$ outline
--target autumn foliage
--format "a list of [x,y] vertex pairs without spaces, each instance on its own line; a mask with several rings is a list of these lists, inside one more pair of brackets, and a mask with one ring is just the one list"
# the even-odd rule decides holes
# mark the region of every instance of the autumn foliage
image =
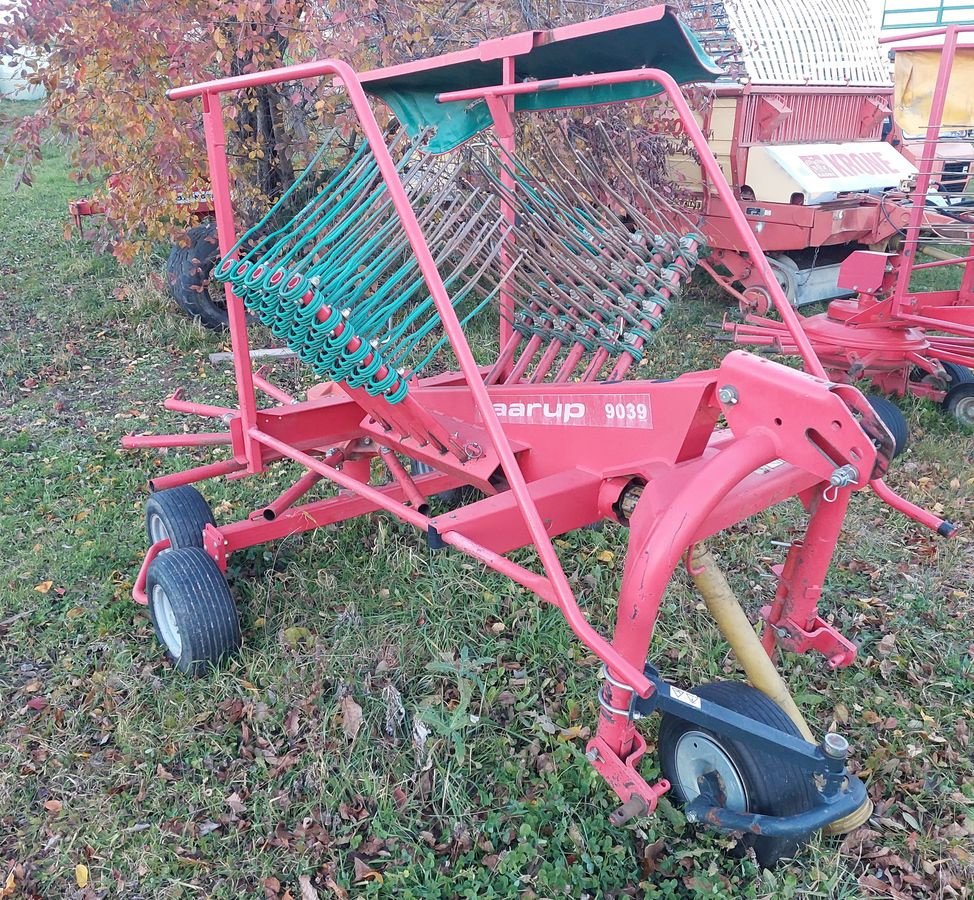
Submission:
[[[190,205],[177,203],[179,197],[207,187],[199,104],[168,102],[164,92],[173,86],[323,57],[340,57],[360,70],[454,49],[514,29],[537,28],[588,17],[624,4],[557,3],[543,9],[528,0],[499,0],[493,3],[363,0],[0,0],[0,21],[7,20],[6,36],[0,36],[0,51],[15,56],[31,82],[44,84],[48,97],[36,114],[20,120],[2,157],[20,168],[19,182],[28,185],[45,136],[54,133],[67,141],[74,174],[106,206],[105,231],[120,258],[132,258],[140,249],[184,229],[191,217]],[[287,85],[227,96],[229,150],[235,166],[236,200],[240,205],[278,195],[323,125],[342,120],[342,96],[327,89]]]

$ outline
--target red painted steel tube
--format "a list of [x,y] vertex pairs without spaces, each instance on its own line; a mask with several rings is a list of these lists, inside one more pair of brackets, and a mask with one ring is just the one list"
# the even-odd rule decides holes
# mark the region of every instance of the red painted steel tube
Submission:
[[[310,491],[325,477],[314,471],[307,471],[290,487],[280,494],[277,498],[266,505],[260,513],[266,521],[272,521]],[[328,464],[335,465],[334,461],[329,459]]]
[[149,480],[149,486],[152,491],[158,491],[193,483],[238,472],[246,468],[246,464],[234,459],[230,459],[192,468],[175,473],[155,477]]
[[429,515],[429,505],[426,498],[418,489],[411,476],[405,469],[395,453],[390,448],[383,446],[380,450],[380,458],[401,488],[408,501],[413,508],[424,514]]
[[577,638],[613,671],[618,673],[641,696],[647,696],[652,687],[642,670],[642,664],[635,666],[619,652],[615,642],[610,643],[592,627],[574,602],[568,608],[560,604],[549,580],[466,538],[457,532],[444,532],[441,536],[445,543],[477,559],[487,566],[527,588],[547,602],[559,608]]
[[911,502],[898,494],[881,480],[870,481],[870,486],[874,493],[886,504],[922,525],[944,536],[951,536],[958,530],[956,526]]
[[[647,657],[662,596],[673,572],[705,520],[731,490],[759,467],[778,458],[775,440],[762,430],[735,441],[700,468],[663,512],[648,523],[643,523],[638,503],[630,524],[631,538],[624,569],[612,646],[634,667],[642,668]],[[629,755],[635,730],[631,721],[603,710],[597,732],[617,756],[624,759]],[[627,709],[631,698],[631,691],[609,686],[606,690],[612,707]],[[609,676],[624,684],[631,684],[622,673],[609,664]]]
[[147,573],[149,568],[156,557],[164,550],[169,549],[170,545],[170,538],[163,538],[152,545],[144,558],[132,590],[133,600],[140,605],[148,605],[148,598],[146,592]]
[[297,401],[293,396],[264,378],[260,371],[254,373],[252,378],[254,386],[268,396],[283,404],[288,405],[293,404]]
[[428,528],[430,521],[428,517],[396,501],[390,499],[374,487],[331,467],[325,462],[297,449],[282,441],[255,428],[251,430],[254,439],[265,446],[272,448],[283,456],[298,462],[306,468],[321,475],[326,479],[371,501],[378,507],[385,510],[424,531]]
[[[203,98],[203,121],[220,253],[225,257],[235,242],[236,236],[226,151],[226,139],[222,108],[218,95],[205,94]],[[250,430],[256,423],[257,405],[253,386],[247,320],[243,300],[234,294],[230,282],[225,285],[239,412],[242,420],[247,469],[252,473],[262,471],[263,464],[260,448],[250,436]]]
[[148,448],[165,448],[228,445],[232,442],[229,432],[220,432],[218,433],[194,433],[166,435],[127,435],[122,438],[122,445],[123,449]]
[[[974,32],[974,26],[968,25],[953,25],[939,28],[901,34],[883,36],[879,38],[879,43],[883,44],[888,43],[896,43],[933,36],[943,36],[949,28],[953,28],[957,34]],[[935,46],[926,45],[919,49],[934,50],[939,49]]]
[[751,230],[745,216],[726,181],[713,153],[677,83],[670,74],[658,69],[647,68],[507,85],[499,85],[437,94],[437,102],[456,102],[504,96],[651,80],[660,84],[676,110],[686,133],[690,137],[710,184],[727,207],[727,213],[738,232],[754,264],[763,278],[777,310],[793,338],[807,370],[812,374],[825,378],[826,373],[811,343],[801,327],[800,316],[786,299],[772,272],[757,238]]
[[804,627],[808,627],[817,615],[817,605],[845,517],[851,494],[851,489],[842,489],[831,503],[824,499],[824,488],[816,493],[811,503],[811,517],[803,539],[792,544],[787,557],[777,591],[768,616],[768,626],[762,633],[761,642],[769,656],[773,656],[777,640],[774,626],[783,616],[793,619]]
[[170,411],[185,413],[212,418],[223,418],[236,415],[236,410],[229,408],[183,400],[179,397],[174,395],[165,399],[163,406]]
[[[507,195],[515,190],[515,179],[508,166],[503,166],[500,175],[505,194],[501,199],[500,210],[501,216],[509,227],[502,236],[500,250],[500,262],[501,270],[504,274],[500,292],[499,345],[504,346],[513,334],[514,302],[511,277],[508,271],[513,257],[512,244],[514,240],[515,210]],[[507,122],[498,139],[502,150],[510,158],[516,150],[516,134],[513,126],[514,104],[513,97],[508,96],[503,98],[503,108]],[[502,80],[504,85],[511,85],[515,83],[515,61],[513,57],[505,57],[502,62]]]

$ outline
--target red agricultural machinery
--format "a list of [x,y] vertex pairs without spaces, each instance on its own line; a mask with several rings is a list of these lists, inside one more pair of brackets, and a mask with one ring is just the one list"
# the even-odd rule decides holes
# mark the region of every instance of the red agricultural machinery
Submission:
[[[837,285],[839,264],[854,249],[884,249],[906,224],[908,213],[902,204],[888,201],[891,194],[905,189],[916,174],[915,164],[885,140],[893,105],[891,74],[879,46],[879,30],[870,4],[864,0],[832,0],[807,5],[770,0],[735,3],[712,0],[687,5],[685,19],[725,71],[700,98],[698,118],[727,180],[734,186],[736,201],[759,239],[779,285],[796,307],[850,294]],[[767,286],[730,221],[722,200],[707,184],[706,172],[685,156],[678,170],[692,190],[692,201],[705,215],[704,230],[713,251],[703,267],[749,311],[763,316],[772,307]]]
[[[670,10],[656,6],[587,23],[482,42],[466,50],[360,75],[338,60],[314,62],[174,89],[172,99],[200,98],[222,258],[214,273],[226,286],[238,400],[236,409],[169,397],[166,408],[219,420],[226,431],[127,437],[126,448],[228,446],[230,457],[153,479],[146,513],[150,546],[133,589],[178,670],[199,675],[241,647],[241,632],[225,573],[233,552],[381,510],[416,528],[433,552],[460,552],[521,585],[558,610],[578,639],[604,663],[597,730],[585,755],[620,798],[613,823],[650,813],[670,790],[693,820],[746,834],[762,863],[771,864],[816,829],[849,830],[870,814],[865,788],[847,767],[847,742],[837,733],[816,739],[796,708],[772,660],[778,649],[821,654],[833,669],[853,663],[856,646],[819,615],[818,602],[851,495],[867,486],[918,521],[947,536],[955,527],[899,498],[881,481],[893,452],[893,437],[857,389],[829,381],[711,152],[680,86],[714,78],[713,63]],[[594,159],[558,134],[566,110],[647,99],[666,100],[697,154],[738,238],[766,282],[783,327],[803,355],[805,372],[738,350],[715,368],[654,382],[637,378],[638,364],[708,246],[698,216],[672,203],[643,180],[624,151]],[[345,93],[363,136],[357,150],[343,154],[325,139],[296,184],[252,227],[238,235],[234,221],[220,98],[229,91],[323,78]],[[685,691],[667,683],[647,658],[663,591],[683,559],[752,683],[720,682]],[[760,640],[702,545],[708,537],[792,497],[808,510],[807,533],[790,545]],[[629,527],[629,544],[612,636],[597,633],[579,606],[552,539],[605,519]],[[193,484],[212,477],[253,477],[279,461],[297,462],[305,471],[287,490],[240,521],[219,525]],[[322,380],[298,399],[251,369],[247,314],[269,327]],[[479,360],[464,331],[475,317],[496,311],[500,351]],[[638,769],[648,747],[638,722],[656,711],[663,714],[657,743],[663,778],[648,783]],[[428,498],[460,486],[474,487],[478,496],[437,514]],[[550,140],[519,143],[519,120],[550,128]],[[377,123],[368,94],[390,106],[396,118],[385,133]],[[509,553],[533,547],[539,568],[513,561]]]
[[[970,77],[974,70],[974,47],[960,45],[964,35],[974,34],[974,25],[948,27],[883,39],[893,44],[896,60],[896,115],[901,135],[923,133],[922,144],[914,138],[910,152],[916,156],[920,170],[906,207],[910,217],[890,252],[856,251],[842,263],[838,285],[851,293],[849,298],[832,301],[825,313],[802,319],[802,327],[832,379],[846,383],[868,378],[880,391],[898,396],[909,393],[941,403],[945,411],[963,425],[974,428],[974,304],[974,201],[969,192],[969,170],[951,170],[946,161],[958,158],[952,147],[967,155],[974,130],[974,109],[970,101]],[[785,353],[799,353],[803,348],[791,338],[790,325],[760,316],[748,316],[743,324],[725,324],[736,341]],[[917,276],[938,278],[941,284],[925,287]],[[932,37],[939,40],[937,47],[917,42]],[[924,250],[931,258],[921,261]]]

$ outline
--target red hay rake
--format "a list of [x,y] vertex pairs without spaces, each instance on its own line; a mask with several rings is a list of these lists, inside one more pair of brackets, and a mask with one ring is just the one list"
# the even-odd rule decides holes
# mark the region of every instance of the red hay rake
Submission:
[[[815,829],[852,827],[869,813],[864,787],[846,768],[847,743],[834,733],[816,743],[770,661],[777,647],[822,653],[833,668],[851,664],[856,647],[817,614],[818,599],[852,492],[871,484],[896,506],[943,534],[953,527],[897,497],[880,481],[892,451],[891,435],[855,388],[829,383],[789,303],[776,292],[777,309],[810,372],[806,373],[736,350],[716,370],[687,373],[665,383],[624,378],[647,349],[665,309],[680,296],[704,247],[698,228],[628,170],[621,154],[601,167],[543,152],[544,171],[516,157],[514,112],[620,101],[660,92],[674,108],[756,264],[768,266],[712,156],[677,83],[711,77],[710,63],[666,7],[654,7],[581,25],[514,36],[430,60],[360,75],[333,59],[180,88],[171,98],[200,97],[222,254],[216,275],[227,283],[239,407],[230,409],[169,398],[167,408],[225,420],[226,432],[128,437],[125,447],[229,445],[232,458],[153,479],[147,513],[151,545],[134,588],[179,669],[197,674],[240,646],[236,612],[223,576],[229,556],[239,549],[382,510],[417,528],[433,550],[451,547],[524,586],[557,609],[580,641],[604,663],[598,728],[586,755],[621,799],[613,823],[652,812],[660,796],[672,788],[691,819],[749,833],[762,862],[770,863]],[[286,194],[258,224],[236,239],[220,99],[229,90],[331,76],[345,91],[365,139],[356,152],[339,157],[323,148],[302,177],[305,190]],[[725,682],[688,693],[669,686],[646,660],[663,591],[683,557],[756,688]],[[787,498],[798,497],[810,514],[807,534],[789,549],[761,643],[700,545],[707,537]],[[552,542],[555,536],[605,519],[629,526],[630,538],[613,636],[597,634],[580,609]],[[306,472],[277,499],[239,522],[218,526],[192,484],[214,476],[253,476],[279,460],[296,461]],[[245,305],[331,384],[314,387],[299,401],[251,369]],[[464,334],[465,324],[486,307],[500,308],[500,351],[488,365],[478,363]],[[647,745],[636,723],[656,709],[664,713],[659,742],[664,778],[650,785],[638,772]],[[426,498],[466,484],[485,496],[435,516]],[[365,89],[387,99],[405,128],[389,137],[375,121]],[[605,202],[613,172],[644,192],[640,203]],[[525,546],[537,551],[540,572],[514,562],[505,554]],[[321,500],[304,497],[323,480],[338,490]],[[579,58],[594,74],[571,76]],[[754,801],[758,781],[774,799]],[[260,408],[255,389],[276,402]]]
[[[944,121],[952,90],[960,96],[970,89],[963,77],[950,78],[959,52],[974,54],[974,48],[958,48],[959,36],[974,31],[974,26],[953,26],[885,39],[899,43],[937,36],[944,40],[941,47],[906,45],[895,48],[901,53],[919,49],[940,54],[936,81],[928,100],[928,115],[919,154],[916,186],[910,196],[909,218],[898,253],[855,251],[840,268],[839,287],[857,293],[853,298],[832,301],[827,312],[801,320],[802,327],[832,380],[850,383],[867,377],[882,392],[900,396],[910,393],[941,403],[945,411],[967,427],[974,427],[974,316],[974,209],[965,175],[954,185],[944,170],[942,149],[968,141],[974,121]],[[791,324],[759,316],[747,316],[743,324],[724,323],[737,343],[762,346],[786,354],[803,354],[803,346],[792,338]],[[953,289],[918,290],[913,274],[935,269],[957,273],[959,285]],[[940,204],[931,204],[931,188],[937,186]],[[918,255],[924,251],[938,258],[922,263]],[[950,252],[935,245],[956,245]]]

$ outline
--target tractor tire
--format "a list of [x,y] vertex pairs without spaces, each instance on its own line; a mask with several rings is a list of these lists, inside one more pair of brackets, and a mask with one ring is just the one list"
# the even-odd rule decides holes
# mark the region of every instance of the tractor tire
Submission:
[[172,296],[179,308],[192,317],[196,318],[204,327],[216,331],[223,331],[228,328],[229,320],[223,285],[212,279],[212,273],[220,255],[215,221],[208,220],[188,230],[185,240],[173,245],[166,265],[167,281]]

